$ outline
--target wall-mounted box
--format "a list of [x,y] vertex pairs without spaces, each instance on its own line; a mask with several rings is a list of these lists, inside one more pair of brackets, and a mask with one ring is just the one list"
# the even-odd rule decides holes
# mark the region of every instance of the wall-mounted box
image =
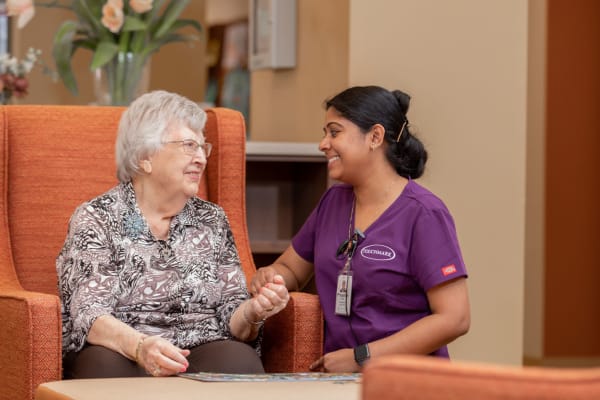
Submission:
[[278,68],[293,68],[296,64],[296,37],[297,33],[296,14],[296,0],[250,0],[249,21],[249,69]]

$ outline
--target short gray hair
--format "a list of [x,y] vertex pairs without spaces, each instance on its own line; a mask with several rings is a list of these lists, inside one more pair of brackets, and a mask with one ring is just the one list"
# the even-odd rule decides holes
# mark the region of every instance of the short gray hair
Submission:
[[135,99],[123,114],[120,120],[116,142],[116,154],[117,176],[120,182],[128,182],[139,173],[139,164],[142,159],[152,154],[161,148],[163,139],[171,130],[184,126],[201,135],[206,122],[206,113],[194,102],[180,95],[165,91],[159,90],[147,93]]

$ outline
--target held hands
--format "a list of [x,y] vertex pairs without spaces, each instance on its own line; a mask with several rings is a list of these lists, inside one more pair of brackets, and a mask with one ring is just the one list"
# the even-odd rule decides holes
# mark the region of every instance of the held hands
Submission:
[[[286,307],[289,300],[289,295],[282,276],[274,273],[262,286],[255,285],[250,290],[253,296],[246,305],[247,309],[243,310],[246,319],[252,324],[266,319],[276,314]],[[252,284],[256,281],[255,277]]]
[[344,372],[360,372],[360,367],[356,362],[354,358],[354,353],[353,349],[342,349],[331,352],[324,355],[310,365],[309,369],[313,371],[330,372],[335,372],[339,373]]
[[249,285],[248,289],[251,295],[255,296],[260,293],[260,289],[268,283],[274,283],[275,276],[280,276],[281,280],[281,284],[285,287],[285,283],[282,278],[273,267],[268,266],[266,267],[258,268]]
[[181,349],[159,336],[147,336],[139,341],[136,351],[136,360],[151,376],[168,376],[187,371],[189,364],[186,358],[191,352],[188,350]]

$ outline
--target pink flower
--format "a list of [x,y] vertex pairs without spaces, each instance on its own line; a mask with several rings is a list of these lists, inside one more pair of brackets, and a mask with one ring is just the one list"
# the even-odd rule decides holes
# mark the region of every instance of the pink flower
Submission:
[[130,0],[129,3],[130,7],[136,12],[141,14],[146,12],[152,9],[153,5],[153,0]]
[[16,78],[14,82],[14,93],[16,97],[21,98],[25,97],[28,93],[27,88],[28,90],[29,83],[27,79],[23,77],[19,77],[21,78]]
[[9,73],[5,73],[0,76],[1,81],[2,79],[3,87],[5,88],[12,91],[14,88],[15,76]]
[[33,17],[35,13],[35,9],[33,4],[33,0],[6,0],[7,16],[18,16],[17,25],[19,29],[23,28]]
[[102,7],[102,13],[103,15],[101,21],[104,26],[114,33],[118,33],[124,23],[123,4],[122,0],[108,0],[106,4]]

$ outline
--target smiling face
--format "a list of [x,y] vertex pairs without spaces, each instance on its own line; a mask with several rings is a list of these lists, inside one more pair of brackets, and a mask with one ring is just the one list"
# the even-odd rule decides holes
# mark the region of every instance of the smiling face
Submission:
[[163,138],[163,147],[158,151],[149,157],[148,161],[151,163],[151,172],[148,177],[155,187],[159,187],[169,197],[177,197],[182,196],[187,199],[193,197],[197,192],[202,174],[206,166],[207,160],[201,146],[195,154],[185,154],[181,141],[188,139],[192,139],[200,143],[204,143],[204,138],[202,134],[197,134],[185,126],[181,126],[170,130],[168,134]]
[[343,117],[332,107],[329,107],[326,112],[324,126],[323,128],[324,134],[319,144],[319,148],[325,155],[328,161],[328,169],[330,178],[354,185],[360,181],[364,175],[369,162],[369,154],[370,150],[369,141],[370,133],[364,134],[358,126],[349,120]]

